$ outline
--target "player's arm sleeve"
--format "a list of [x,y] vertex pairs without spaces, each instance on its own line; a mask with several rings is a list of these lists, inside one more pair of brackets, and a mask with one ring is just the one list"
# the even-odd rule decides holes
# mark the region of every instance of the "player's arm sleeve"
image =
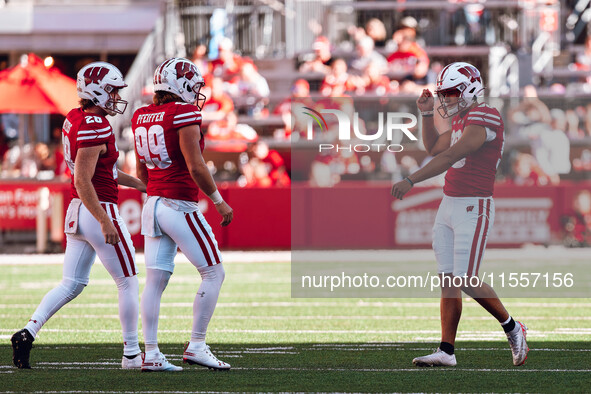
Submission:
[[200,125],[202,120],[201,114],[196,106],[190,105],[178,105],[177,110],[172,120],[172,124],[174,128],[181,128],[193,125]]
[[464,128],[470,125],[475,125],[490,129],[491,130],[496,130],[503,127],[503,122],[501,116],[495,111],[488,111],[485,109],[476,108],[468,113],[466,116],[466,120],[464,124]]
[[113,133],[111,126],[105,118],[101,123],[82,123],[77,134],[77,147],[80,148],[91,147],[106,144]]

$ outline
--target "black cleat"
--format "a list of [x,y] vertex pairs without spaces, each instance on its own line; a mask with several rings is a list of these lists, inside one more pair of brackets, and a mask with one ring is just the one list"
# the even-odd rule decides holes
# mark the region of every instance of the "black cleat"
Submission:
[[16,367],[20,369],[31,369],[29,362],[30,353],[34,339],[28,330],[22,329],[14,334],[11,339],[13,352],[13,362]]

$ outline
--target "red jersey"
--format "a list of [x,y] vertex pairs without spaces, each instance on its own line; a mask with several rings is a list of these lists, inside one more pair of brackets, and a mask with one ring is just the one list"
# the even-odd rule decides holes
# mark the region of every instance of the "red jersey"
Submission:
[[[162,105],[153,104],[137,109],[133,116],[132,121],[136,155],[141,163],[145,163],[148,171],[147,195],[152,196],[160,196],[168,198],[189,201],[198,201],[199,189],[190,174],[180,147],[179,129],[191,125],[200,125],[202,120],[199,110],[195,105],[179,102],[170,102]],[[199,143],[202,153],[204,148],[204,137],[202,133]]]
[[413,43],[407,51],[397,51],[391,54],[387,59],[388,63],[398,62],[402,62],[406,64],[416,64],[419,59],[428,61],[428,56],[425,50],[421,48],[417,43]]
[[78,149],[106,144],[107,152],[99,156],[91,181],[100,202],[118,203],[118,196],[117,168],[116,163],[119,155],[114,134],[110,124],[104,116],[86,113],[80,107],[70,111],[67,115],[62,127],[62,138],[64,154],[64,158],[71,172],[71,198],[79,198],[74,182],[74,166]]
[[202,112],[216,112],[221,110],[227,113],[234,111],[234,105],[233,101],[230,96],[225,93],[221,93],[218,97],[208,97],[202,108]]
[[460,138],[464,129],[469,125],[478,125],[484,127],[486,131],[486,141],[477,151],[456,162],[447,172],[445,177],[444,194],[453,197],[487,197],[492,196],[494,188],[495,174],[502,155],[504,143],[504,124],[498,111],[484,103],[470,109],[462,118],[459,113],[452,118],[452,126],[451,145],[457,142]]
[[[229,79],[240,73],[242,66],[246,63],[250,63],[254,65],[253,61],[248,58],[244,58],[235,54],[233,55],[234,65],[230,66],[221,59],[220,58],[212,60],[210,63],[211,72],[214,76],[223,78],[225,79]],[[256,65],[255,68],[256,71]]]

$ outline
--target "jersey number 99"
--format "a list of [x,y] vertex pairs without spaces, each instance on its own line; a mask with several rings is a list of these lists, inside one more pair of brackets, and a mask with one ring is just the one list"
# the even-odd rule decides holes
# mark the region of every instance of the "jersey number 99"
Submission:
[[172,163],[165,145],[164,130],[162,126],[158,125],[153,125],[148,129],[141,127],[136,128],[135,133],[135,143],[137,152],[141,162],[146,164],[146,166],[150,169],[157,167],[163,169],[169,167]]

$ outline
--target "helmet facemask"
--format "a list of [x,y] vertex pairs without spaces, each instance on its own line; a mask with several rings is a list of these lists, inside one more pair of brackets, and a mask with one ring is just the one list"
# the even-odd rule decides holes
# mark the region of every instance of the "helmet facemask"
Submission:
[[[110,115],[113,116],[116,114],[123,114],[127,107],[128,103],[127,101],[117,97],[119,88],[111,85],[106,85],[104,89],[107,93],[109,97],[102,108]],[[121,104],[122,108],[119,108]]]
[[[465,109],[476,99],[475,97],[469,102],[462,96],[466,86],[465,84],[460,84],[456,86],[448,89],[437,90],[436,93],[441,105],[437,109],[442,118],[448,118],[459,113]],[[447,101],[450,98],[456,99],[451,102]]]
[[196,96],[196,100],[195,104],[201,112],[204,105],[206,100],[206,96],[202,93],[200,93],[200,91],[203,87],[206,84],[202,83],[196,83],[193,87],[192,89]]

